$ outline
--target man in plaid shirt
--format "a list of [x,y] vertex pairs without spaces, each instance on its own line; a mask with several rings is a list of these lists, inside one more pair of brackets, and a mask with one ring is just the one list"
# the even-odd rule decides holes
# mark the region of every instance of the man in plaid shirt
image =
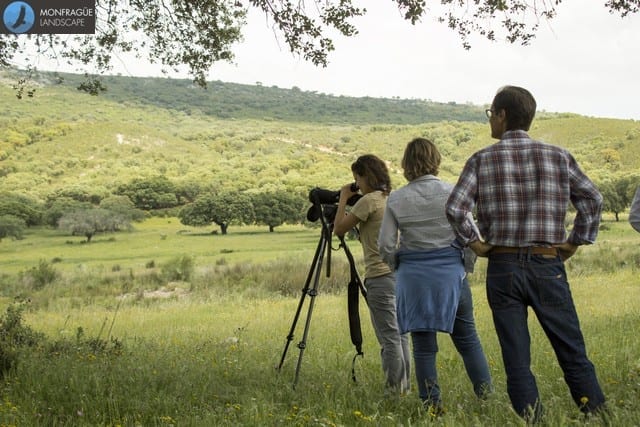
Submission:
[[[446,214],[457,236],[479,256],[488,257],[486,291],[502,353],[507,379],[507,390],[512,404],[517,413],[531,423],[539,421],[543,412],[534,376],[531,371],[530,339],[527,323],[528,306],[533,309],[554,350],[572,396],[582,413],[604,412],[605,398],[597,379],[594,366],[587,357],[584,341],[566,275],[564,261],[573,255],[579,246],[595,242],[602,210],[602,196],[592,182],[581,170],[572,155],[562,148],[532,140],[527,133],[535,114],[536,101],[527,90],[519,87],[507,86],[500,89],[494,98],[491,108],[486,110],[491,128],[491,136],[500,141],[477,152],[469,158],[446,204]],[[571,232],[566,236],[564,221],[570,201],[577,211]],[[469,226],[468,218],[476,208],[477,228]]]

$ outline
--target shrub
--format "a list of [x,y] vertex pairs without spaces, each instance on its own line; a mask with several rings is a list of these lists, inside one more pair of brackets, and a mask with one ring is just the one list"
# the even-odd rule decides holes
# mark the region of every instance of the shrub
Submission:
[[33,347],[44,341],[44,335],[34,331],[30,328],[22,324],[22,317],[23,305],[13,304],[8,307],[5,313],[0,319],[0,378],[3,378],[6,373],[18,362],[20,349],[27,347]]
[[194,271],[194,258],[188,255],[183,255],[171,259],[167,263],[162,266],[161,270],[163,278],[168,281],[183,281],[188,282],[192,278]]
[[31,269],[25,272],[21,273],[22,276],[31,287],[35,290],[39,290],[52,283],[59,277],[59,274],[51,264],[44,260],[40,260],[38,266]]
[[0,240],[6,237],[12,237],[16,240],[21,240],[23,237],[23,231],[26,226],[25,222],[22,218],[12,215],[0,215]]

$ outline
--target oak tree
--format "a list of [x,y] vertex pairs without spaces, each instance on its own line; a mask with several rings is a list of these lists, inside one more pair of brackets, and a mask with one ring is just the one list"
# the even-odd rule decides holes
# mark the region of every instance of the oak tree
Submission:
[[60,219],[58,223],[60,229],[68,231],[73,235],[84,235],[87,239],[87,243],[90,243],[94,235],[99,233],[114,232],[123,230],[127,230],[131,228],[130,220],[119,213],[100,208],[90,208],[71,211],[64,214]]
[[276,227],[286,223],[292,224],[301,223],[304,217],[303,210],[305,201],[300,197],[285,191],[276,192],[260,193],[253,196],[252,200],[254,207],[256,223],[269,226],[269,231],[273,232]]
[[249,197],[243,194],[229,191],[224,191],[216,193],[206,193],[201,195],[192,203],[187,205],[181,209],[178,215],[182,224],[190,226],[202,227],[210,225],[214,223],[219,226],[222,234],[227,234],[228,227],[231,223],[242,224],[249,224],[253,222],[254,218],[254,212],[252,203]]

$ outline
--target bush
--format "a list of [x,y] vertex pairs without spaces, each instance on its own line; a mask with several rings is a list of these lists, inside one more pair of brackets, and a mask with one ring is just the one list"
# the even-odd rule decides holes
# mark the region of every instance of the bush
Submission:
[[168,281],[181,281],[188,282],[192,278],[194,271],[194,258],[188,255],[184,255],[173,258],[163,265],[161,269],[162,276]]
[[11,215],[0,215],[0,240],[6,237],[12,237],[16,240],[21,240],[23,237],[23,232],[26,225],[25,221],[21,218]]
[[59,274],[55,268],[51,264],[44,260],[40,260],[38,266],[31,269],[25,272],[21,273],[22,276],[31,287],[35,290],[39,290],[52,283],[59,277]]
[[23,305],[13,304],[8,307],[5,313],[0,319],[0,378],[3,378],[8,371],[17,364],[20,350],[26,347],[33,347],[43,342],[45,338],[43,334],[33,331],[30,327],[22,325],[22,317]]

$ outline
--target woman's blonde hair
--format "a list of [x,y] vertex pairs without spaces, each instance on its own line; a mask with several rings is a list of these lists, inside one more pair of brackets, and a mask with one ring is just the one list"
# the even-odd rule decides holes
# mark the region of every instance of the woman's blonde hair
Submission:
[[428,174],[437,176],[439,172],[439,168],[441,160],[441,156],[437,148],[433,142],[425,138],[418,137],[409,142],[405,149],[401,164],[404,171],[404,176],[408,181],[412,181],[420,177]]

